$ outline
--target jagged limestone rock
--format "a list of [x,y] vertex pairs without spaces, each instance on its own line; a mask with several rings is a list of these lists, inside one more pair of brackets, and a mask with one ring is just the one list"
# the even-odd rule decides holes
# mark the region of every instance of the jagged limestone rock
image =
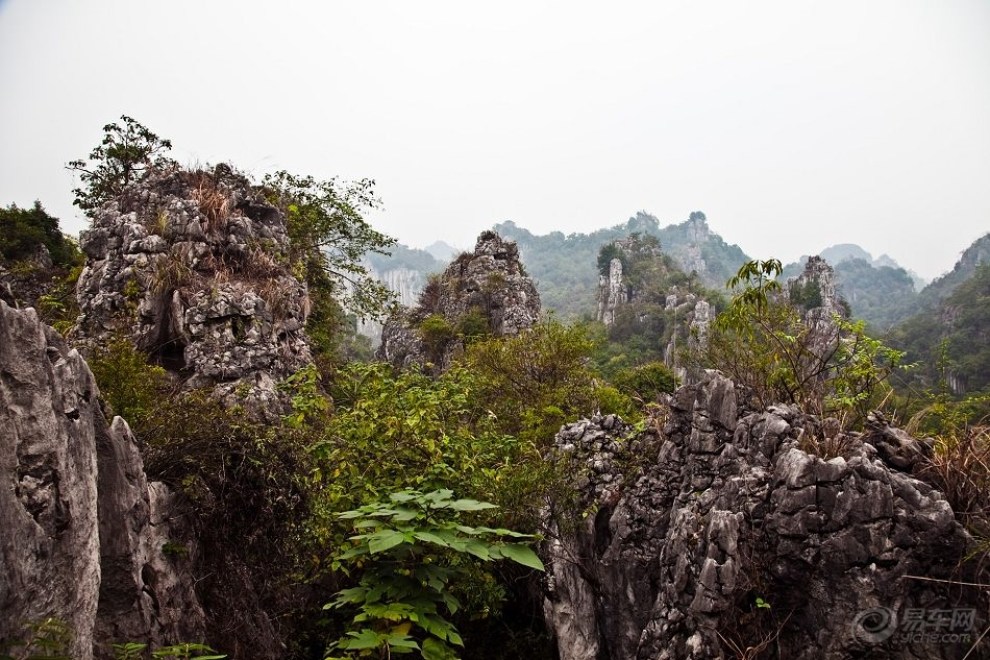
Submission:
[[622,280],[623,269],[621,259],[614,258],[609,261],[609,274],[600,274],[599,282],[597,312],[596,319],[608,326],[615,322],[615,309],[624,302],[628,302]]
[[837,291],[834,269],[826,260],[819,256],[809,257],[801,274],[787,282],[787,291],[792,301],[805,309],[808,313],[813,314],[816,318],[829,319],[835,314],[847,316],[847,311]]
[[79,340],[93,344],[104,343],[115,334],[123,334],[191,388],[215,387],[219,394],[270,412],[278,396],[275,383],[312,360],[303,328],[310,308],[307,288],[288,268],[288,240],[285,217],[241,177],[219,167],[215,173],[171,171],[154,174],[126,188],[119,198],[107,203],[95,215],[91,229],[81,232],[80,243],[88,259],[76,291],[81,310],[76,333]]
[[[736,657],[730,644],[745,649],[771,637],[780,657],[799,659],[862,657],[913,658],[959,657],[966,647],[908,640],[896,635],[879,641],[855,626],[857,615],[871,608],[888,608],[902,617],[911,608],[973,608],[986,613],[986,597],[981,590],[907,578],[913,576],[966,581],[958,567],[973,541],[956,521],[944,495],[905,472],[924,451],[919,442],[885,427],[879,419],[866,434],[841,434],[833,419],[823,422],[784,405],[760,411],[746,410],[731,381],[712,372],[700,383],[679,389],[670,399],[667,411],[638,432],[613,417],[596,417],[563,427],[556,439],[559,457],[571,461],[586,518],[569,512],[548,521],[546,615],[556,637],[562,660],[613,658],[650,660]],[[813,446],[843,447],[842,455],[827,460],[807,451]],[[902,452],[888,462],[878,445],[900,446]],[[985,614],[978,615],[972,640],[986,627]],[[761,610],[757,598],[771,606]]]
[[92,657],[92,639],[100,585],[99,540],[97,525],[97,426],[102,420],[95,384],[80,354],[67,349],[56,333],[40,323],[34,309],[13,310],[0,300],[0,482],[0,638],[10,641],[26,638],[25,626],[52,617],[68,625],[73,630],[72,657],[86,660]]
[[[434,370],[445,370],[463,347],[457,328],[472,315],[487,326],[487,331],[496,336],[511,336],[533,326],[540,318],[540,299],[534,284],[525,272],[515,242],[504,240],[494,232],[486,231],[479,236],[474,251],[458,256],[440,276],[432,280],[422,292],[418,306],[392,316],[384,325],[378,357],[400,367],[433,365]],[[442,336],[425,336],[421,326],[430,317],[442,319],[446,329]]]
[[[390,269],[383,272],[377,271],[373,266],[369,265],[369,275],[384,284],[391,291],[396,294],[398,304],[405,307],[410,307],[414,305],[426,282],[426,278],[423,272],[404,267]],[[377,319],[361,318],[357,320],[357,332],[372,339],[374,349],[380,344],[384,324]]]
[[195,591],[194,567],[199,551],[191,524],[188,504],[164,484],[147,480],[137,443],[125,420],[116,416],[106,433],[97,436],[99,460],[98,500],[101,572],[99,605],[95,634],[97,657],[109,657],[112,643],[127,640],[159,646],[180,641],[205,639],[205,614]]
[[25,639],[25,626],[51,617],[68,625],[73,635],[71,658],[111,658],[110,641],[138,641],[157,644],[202,640],[203,616],[196,600],[188,556],[168,556],[164,547],[178,535],[182,510],[165,485],[147,482],[136,443],[125,422],[118,417],[108,426],[101,409],[98,388],[84,359],[50,328],[40,322],[34,309],[13,310],[0,300],[0,450],[0,628],[0,640]]

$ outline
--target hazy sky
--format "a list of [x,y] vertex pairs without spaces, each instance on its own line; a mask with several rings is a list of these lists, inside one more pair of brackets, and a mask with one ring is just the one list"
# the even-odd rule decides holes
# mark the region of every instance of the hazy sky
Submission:
[[753,256],[791,259],[838,242],[857,242],[876,255],[884,252],[928,278],[948,270],[965,246],[990,229],[990,3],[986,0],[576,3],[572,2],[332,2],[168,0],[0,0],[0,204],[29,204],[37,198],[73,232],[86,225],[71,205],[72,175],[62,167],[99,143],[102,125],[128,113],[174,144],[179,161],[230,162],[257,175],[280,168],[321,177],[375,178],[386,208],[371,221],[407,244],[422,246],[439,238],[467,248],[481,229],[509,219],[537,233],[587,231],[621,222],[642,208],[669,222],[681,222],[695,209],[706,212],[712,228]]

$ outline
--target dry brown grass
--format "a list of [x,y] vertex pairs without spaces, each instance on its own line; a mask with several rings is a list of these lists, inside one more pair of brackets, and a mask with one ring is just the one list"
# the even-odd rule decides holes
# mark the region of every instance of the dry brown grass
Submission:
[[825,418],[822,422],[820,428],[803,428],[798,443],[799,448],[807,453],[827,461],[838,457],[849,458],[860,445],[862,441],[860,435],[847,431],[848,421],[846,414],[837,418],[833,417]]
[[167,293],[173,290],[185,288],[197,279],[197,274],[194,269],[187,264],[181,255],[170,253],[156,262],[148,287],[156,294]]
[[978,426],[937,438],[934,455],[917,474],[941,490],[945,495],[960,522],[979,538],[990,539],[990,426]]
[[189,174],[188,182],[192,190],[192,196],[198,203],[201,211],[206,219],[206,231],[220,232],[224,229],[232,213],[229,194],[218,182],[212,173],[200,170]]

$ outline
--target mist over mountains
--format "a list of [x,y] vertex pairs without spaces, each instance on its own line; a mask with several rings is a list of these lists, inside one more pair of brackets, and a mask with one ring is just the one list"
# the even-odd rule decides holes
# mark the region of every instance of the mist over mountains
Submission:
[[[697,210],[684,221],[664,225],[657,217],[645,211],[639,211],[625,222],[588,233],[554,231],[546,234],[536,234],[512,221],[499,222],[492,228],[505,238],[516,241],[527,270],[537,282],[544,306],[564,318],[578,318],[592,313],[598,279],[595,263],[599,250],[608,243],[636,234],[657,237],[665,253],[670,255],[685,273],[696,273],[706,287],[721,290],[740,265],[751,258],[737,245],[728,243],[714,230],[703,212]],[[904,268],[887,254],[876,257],[856,243],[844,243],[826,247],[817,253],[836,268],[837,281],[855,316],[883,329],[910,315],[917,295],[926,283],[919,275]],[[437,272],[460,251],[442,240],[437,240],[423,250],[398,246],[391,257],[373,256],[368,260],[378,273],[401,269],[420,272],[422,281],[430,272]],[[810,254],[786,266],[783,274],[785,278],[797,276]]]

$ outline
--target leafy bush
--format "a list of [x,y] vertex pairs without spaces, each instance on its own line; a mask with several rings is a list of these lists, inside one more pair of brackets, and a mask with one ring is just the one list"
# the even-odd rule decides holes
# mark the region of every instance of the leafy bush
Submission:
[[89,364],[99,386],[102,397],[110,405],[112,413],[124,417],[132,427],[140,432],[148,421],[160,413],[162,406],[162,394],[168,389],[169,381],[164,368],[149,364],[145,354],[136,348],[129,339],[118,337],[108,342],[90,357]]
[[853,323],[839,317],[826,324],[806,322],[795,308],[779,299],[780,285],[774,278],[781,273],[780,261],[771,260],[746,263],[726,287],[739,290],[727,310],[717,317],[709,336],[706,351],[707,364],[721,370],[738,383],[748,388],[763,406],[778,403],[795,403],[807,411],[819,414],[851,414],[859,420],[885,396],[886,378],[900,365],[903,354],[868,336],[862,322]]
[[340,370],[332,391],[337,409],[323,437],[311,450],[323,480],[321,509],[326,513],[353,508],[405,487],[423,490],[450,488],[465,495],[498,503],[510,516],[535,521],[539,505],[533,495],[544,491],[552,480],[552,466],[544,464],[535,446],[506,432],[480,396],[484,385],[475,372],[456,366],[435,380],[416,372],[393,373],[387,364],[352,364]]
[[0,660],[70,660],[69,651],[73,637],[73,630],[69,625],[59,619],[51,617],[29,623],[26,627],[23,638],[13,641],[0,643]]
[[678,385],[677,375],[662,362],[651,362],[641,366],[624,369],[615,376],[614,381],[617,388],[629,395],[637,397],[644,401],[655,401],[663,393],[672,393]]
[[543,564],[528,545],[518,541],[534,537],[505,529],[465,525],[461,514],[493,509],[495,505],[470,499],[454,499],[451,490],[437,490],[425,494],[412,489],[390,494],[386,499],[337,515],[340,519],[349,521],[356,535],[350,537],[351,543],[335,557],[334,567],[345,571],[358,570],[362,574],[357,586],[341,590],[327,608],[357,607],[359,612],[352,621],[357,627],[330,648],[363,654],[380,649],[382,657],[418,651],[425,660],[444,660],[457,658],[453,647],[465,645],[456,628],[446,617],[455,614],[462,606],[451,589],[454,582],[472,579],[466,557],[486,562],[505,559],[542,572]]
[[[218,654],[210,647],[204,644],[194,643],[181,643],[164,647],[160,647],[151,651],[151,658],[155,660],[224,660],[228,656]],[[148,649],[148,644],[132,643],[113,644],[114,660],[143,660]]]
[[45,246],[55,266],[71,267],[82,263],[82,255],[77,245],[60,231],[59,220],[46,212],[37,200],[31,209],[22,209],[13,204],[4,209],[0,209],[0,255],[7,261],[16,261],[30,258],[36,254],[40,246]]
[[562,325],[550,317],[516,336],[490,339],[477,342],[468,348],[464,364],[477,375],[482,405],[493,413],[504,431],[543,448],[549,446],[562,421],[592,414],[598,410],[605,413],[618,412],[628,407],[620,403],[620,410],[612,409],[616,402],[613,396],[604,402],[597,396],[598,382],[588,363],[594,344],[583,327]]
[[333,286],[332,295],[352,311],[364,316],[384,316],[395,297],[384,285],[370,277],[361,259],[368,252],[384,254],[396,241],[373,229],[364,219],[365,210],[378,208],[379,201],[374,192],[374,181],[369,179],[347,183],[334,179],[319,181],[310,176],[300,176],[281,171],[263,178],[262,186],[268,200],[286,213],[287,227],[293,253],[291,257],[307,283]]
[[431,314],[421,321],[418,327],[420,335],[426,347],[435,359],[441,354],[449,343],[457,338],[457,332],[450,324],[442,314]]
[[72,161],[67,165],[68,169],[78,172],[83,185],[73,190],[74,204],[90,214],[107,202],[118,197],[127,185],[146,176],[153,171],[160,171],[176,167],[176,163],[165,155],[171,148],[171,142],[158,136],[134,119],[125,115],[121,119],[122,124],[110,123],[103,127],[104,137],[100,144],[91,151],[87,158]]

